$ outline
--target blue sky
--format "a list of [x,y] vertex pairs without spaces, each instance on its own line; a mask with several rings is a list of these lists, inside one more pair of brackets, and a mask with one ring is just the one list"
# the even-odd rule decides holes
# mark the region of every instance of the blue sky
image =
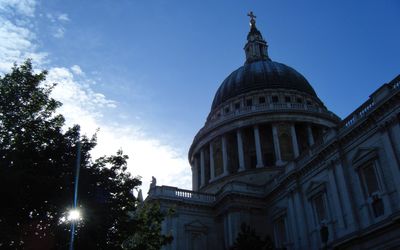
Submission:
[[0,0],[0,72],[6,72],[14,62],[21,62],[27,57],[33,57],[37,68],[50,70],[48,80],[60,83],[53,95],[65,104],[60,111],[66,116],[68,124],[79,123],[86,134],[93,134],[99,127],[99,146],[94,155],[110,154],[121,148],[132,157],[129,163],[131,172],[135,175],[142,175],[145,190],[152,175],[156,176],[159,184],[179,186],[185,188],[191,188],[190,170],[187,160],[187,151],[194,136],[204,123],[215,92],[225,77],[245,62],[243,48],[250,23],[246,14],[251,9],[257,16],[257,25],[269,45],[269,54],[272,60],[287,64],[302,73],[310,82],[321,99],[329,109],[343,118],[365,101],[374,90],[400,73],[400,14],[400,1],[242,1],[173,1],[95,0],[77,1]]

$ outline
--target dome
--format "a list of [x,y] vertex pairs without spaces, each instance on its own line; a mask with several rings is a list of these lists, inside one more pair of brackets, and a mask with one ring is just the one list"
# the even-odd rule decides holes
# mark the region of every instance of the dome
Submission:
[[266,60],[262,60],[245,63],[245,65],[232,72],[222,83],[215,95],[212,105],[212,111],[222,103],[231,98],[254,90],[275,89],[282,89],[297,90],[308,94],[317,97],[317,96],[314,90],[307,80],[298,72],[292,68],[284,64],[272,61],[268,59]]

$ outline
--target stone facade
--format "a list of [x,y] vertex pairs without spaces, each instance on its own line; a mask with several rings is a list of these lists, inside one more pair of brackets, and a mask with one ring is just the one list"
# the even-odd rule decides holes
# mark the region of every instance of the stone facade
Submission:
[[168,186],[152,186],[146,202],[158,201],[163,209],[174,207],[174,215],[165,219],[163,227],[164,232],[173,234],[174,242],[163,249],[228,249],[234,243],[242,222],[249,224],[261,236],[270,235],[278,249],[400,249],[400,75],[371,94],[369,99],[346,118],[342,120],[325,107],[305,78],[288,66],[270,61],[267,52],[267,44],[256,27],[253,16],[245,50],[247,59],[245,65],[232,73],[218,90],[205,125],[197,134],[189,151],[189,160],[192,168],[193,190],[185,190]]

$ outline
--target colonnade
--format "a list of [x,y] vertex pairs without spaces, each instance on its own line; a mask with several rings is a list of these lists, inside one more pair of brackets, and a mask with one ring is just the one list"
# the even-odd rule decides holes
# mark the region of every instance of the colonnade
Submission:
[[[314,144],[316,137],[321,136],[322,128],[311,124],[301,123],[297,124],[293,123],[275,123],[273,124],[261,124],[235,130],[217,137],[205,145],[194,154],[194,160],[192,163],[193,189],[197,190],[216,179],[230,174],[230,173],[246,171],[246,169],[259,168],[270,166],[280,166],[286,162],[298,157],[305,148]],[[228,141],[228,136],[231,136],[230,143]]]

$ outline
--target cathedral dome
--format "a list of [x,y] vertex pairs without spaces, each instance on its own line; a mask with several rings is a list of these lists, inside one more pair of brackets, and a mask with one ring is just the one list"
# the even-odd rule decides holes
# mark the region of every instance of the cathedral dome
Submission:
[[338,117],[327,109],[305,77],[294,69],[284,64],[272,61],[268,54],[268,44],[263,38],[261,32],[256,28],[254,14],[250,11],[250,28],[244,48],[246,59],[243,66],[235,70],[222,82],[215,95],[210,112],[204,125],[196,135],[189,150],[189,159],[193,173],[193,189],[208,192],[219,192],[223,186],[232,181],[260,185],[267,182],[272,176],[281,171],[282,167],[296,160],[301,155],[308,154],[310,147],[323,141],[323,135],[337,126],[340,121]]
[[317,97],[316,93],[305,77],[295,70],[287,65],[266,59],[267,60],[259,60],[251,62],[246,62],[245,65],[232,72],[222,83],[215,95],[212,105],[212,110],[218,107],[222,103],[231,98],[251,91],[269,89],[284,89],[297,90],[308,94],[314,97]]

